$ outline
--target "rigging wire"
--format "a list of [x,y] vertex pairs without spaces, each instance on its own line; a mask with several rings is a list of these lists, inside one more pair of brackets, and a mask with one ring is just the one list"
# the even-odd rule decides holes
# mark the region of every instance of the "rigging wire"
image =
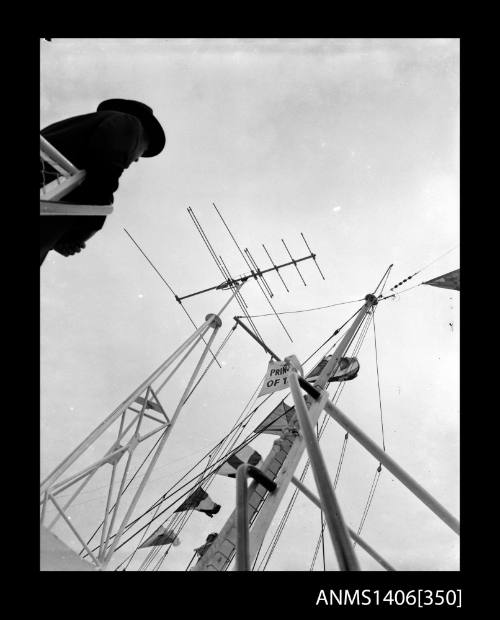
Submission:
[[[259,570],[263,565],[263,571],[266,568],[271,556],[274,551],[285,526],[287,522],[296,499],[298,495],[298,489],[295,489],[294,493],[283,516],[279,526],[259,566]],[[358,340],[364,339],[367,330],[365,325],[360,337],[358,335]],[[329,420],[329,416],[325,416],[322,427],[321,434]],[[340,395],[340,394],[345,384],[341,384],[337,388],[336,394]],[[302,475],[305,476],[309,465],[307,462]],[[352,317],[340,328],[334,334],[339,332],[353,317]],[[348,346],[351,344],[359,331],[359,327]],[[258,515],[258,509],[253,516],[253,520]],[[258,557],[255,557],[254,566],[256,564]],[[331,339],[331,337],[321,345],[322,346]],[[332,345],[331,349],[336,345]],[[310,356],[306,361],[310,360]]]
[[[249,443],[251,441],[252,441],[255,436],[257,436],[258,433],[254,433],[256,432],[252,433],[245,441],[246,442],[243,442],[245,445]],[[340,329],[335,332],[338,333],[338,331],[344,327],[351,319],[347,319],[349,320],[345,322],[347,323],[343,323],[345,324],[339,328]],[[168,507],[161,513],[159,514],[163,514],[170,506]],[[257,515],[257,511],[253,516],[254,519]],[[241,444],[236,451],[235,449],[235,452],[240,449],[241,449]],[[128,540],[130,540],[134,535],[135,537],[135,534],[126,541],[124,542],[128,542]],[[256,408],[253,413],[261,406],[259,405],[260,406]],[[272,420],[274,421],[269,424],[275,423],[274,422],[276,421]],[[327,422],[329,418],[326,418],[326,420]],[[123,542],[121,546],[124,546],[122,545],[126,543],[124,543]],[[214,470],[215,469],[212,469],[212,473]],[[352,318],[356,315],[352,315],[354,316],[350,318]],[[330,337],[328,340],[329,340],[332,338]],[[355,333],[354,337],[356,335]],[[234,441],[233,444],[234,446]],[[283,526],[284,528],[284,523]],[[138,533],[137,531],[136,534]],[[277,539],[276,542],[277,544]],[[308,359],[310,359],[309,357]],[[341,387],[343,387],[342,385]],[[261,404],[263,404],[262,402]],[[282,415],[284,415],[283,413]],[[265,430],[264,428],[263,430]],[[119,546],[118,548],[120,548]],[[352,340],[351,341],[352,343]],[[286,524],[286,521],[285,522]],[[282,529],[281,530],[282,532]],[[278,537],[279,539],[279,536]]]
[[433,264],[442,258],[456,249],[461,245],[459,244],[458,244],[452,248],[435,259],[428,264],[417,272],[418,273],[426,269]]
[[[253,315],[248,315],[252,318],[258,318],[262,317],[275,316],[275,314],[281,315],[286,314],[292,314],[309,312],[317,310],[325,309],[342,305],[357,303],[364,301],[364,299],[362,298],[356,300],[341,302],[324,306],[317,307],[292,311],[286,311],[274,313],[269,313]],[[234,317],[237,318],[245,318],[243,317]]]
[[[303,364],[307,363],[321,348],[335,336],[340,333],[340,332],[359,312],[359,308],[341,327],[336,329],[311,355],[305,360],[304,360]],[[356,335],[353,335],[353,339],[354,337]]]
[[[395,299],[402,294],[414,289],[424,284],[424,282],[420,283],[415,285],[411,287],[398,292],[393,294],[387,295],[378,300],[380,301],[378,302],[391,298],[395,298]],[[394,289],[389,289],[392,290]]]
[[459,244],[458,244],[446,252],[439,256],[428,264],[420,269],[416,272],[401,281],[389,290],[393,291],[404,283],[411,279],[416,275],[420,273],[439,260],[459,247]]
[[154,270],[166,285],[173,295],[177,298],[177,296],[170,285],[145,253],[129,232],[124,228],[122,228],[143,255]]
[[[382,285],[382,289],[382,291],[388,278],[390,272],[393,266],[393,264],[391,264],[387,269],[383,276],[382,276],[381,280],[377,286],[373,294],[376,295],[376,292],[381,285]],[[383,286],[382,284],[384,282]]]
[[[115,570],[119,570],[119,569],[126,561],[127,563],[126,567],[122,570],[127,570],[135,555],[139,549],[141,544],[146,536],[150,526],[155,519],[157,515],[160,505],[160,503],[156,508],[155,512],[152,519],[150,521],[148,527],[144,531],[139,542],[139,544],[129,556],[123,561],[121,563]],[[174,530],[178,526],[173,522],[175,521],[176,513],[174,512],[168,525],[166,524],[168,519],[162,523],[166,530]],[[174,533],[178,536],[184,525],[184,522],[182,522],[178,528],[177,532]],[[209,460],[201,477],[202,478],[208,466]],[[187,511],[192,513],[192,510]],[[201,479],[200,481],[200,487],[201,485]],[[165,555],[168,553],[168,549]]]
[[380,380],[379,370],[378,355],[377,340],[376,336],[375,319],[375,315],[373,315],[373,326],[374,340],[375,352],[376,368],[377,376],[378,396],[379,402],[380,416],[382,439],[382,444],[384,452],[386,451],[385,440],[384,427],[383,416],[381,395]]
[[[222,462],[224,462],[228,458],[228,454],[237,452],[250,443],[254,438],[260,434],[254,431],[240,444],[235,448],[230,448],[230,450],[225,450],[225,454],[212,464],[211,472],[206,477],[206,479],[213,477]],[[178,493],[181,489],[185,487],[198,477],[197,475],[168,496],[168,491],[152,506],[128,525],[125,531],[128,530],[153,509],[158,507],[167,499]],[[136,532],[120,545],[117,548],[117,550],[141,532],[144,528],[149,527],[151,523],[171,508],[181,499],[194,490],[192,488],[185,492],[159,514],[158,514],[145,525]],[[169,489],[170,491],[176,486],[186,477],[189,472]],[[246,419],[253,415],[261,405],[249,414]],[[220,445],[232,433],[230,433],[217,445]],[[188,471],[191,471],[204,459],[202,459]],[[269,425],[273,424],[277,420],[273,420]],[[260,388],[260,383],[254,393]],[[286,414],[284,413],[279,416],[280,418]],[[266,427],[264,427],[261,432],[264,432]],[[235,426],[233,430],[239,427]],[[201,484],[200,480],[197,484]]]
[[[321,542],[322,551],[323,567],[323,571],[326,571],[325,547],[324,534],[325,521],[324,518],[323,510],[320,510],[320,514]],[[317,436],[318,444],[320,439],[319,432],[319,424],[316,425],[317,432]]]
[[[280,525],[274,535],[273,539],[268,547],[265,555],[259,566],[259,570],[264,563],[263,569],[264,571],[275,548],[288,519],[298,494],[298,489],[296,489],[281,520]],[[322,434],[329,420],[329,416],[325,416],[323,422],[320,433]],[[345,384],[340,384],[337,388],[334,398],[338,395],[339,396]],[[359,311],[358,311],[340,328],[334,332],[333,336],[341,330]],[[351,339],[347,346],[351,345],[354,339],[361,329],[358,326],[358,329]],[[358,336],[358,340],[365,337],[366,331],[360,336]],[[319,348],[320,348],[333,337],[331,335]],[[306,462],[307,466],[303,472],[304,477],[307,470],[309,461]],[[314,355],[319,349],[318,349],[312,354]],[[305,361],[307,362],[312,356],[311,356]],[[254,565],[254,567],[257,560],[257,556]],[[332,345],[331,349],[336,345]]]
[[[358,536],[360,535],[364,525],[370,508],[372,503],[375,492],[380,476],[382,469],[380,462],[377,467],[368,498],[359,527],[357,532]],[[356,544],[356,541],[353,542],[353,548]]]
[[336,474],[333,485],[333,489],[335,490],[337,486],[339,479],[342,466],[346,451],[348,439],[349,439],[349,435],[347,432],[344,437],[343,445],[341,450],[341,454],[339,458],[339,462],[337,468]]
[[[209,456],[215,457],[225,442],[230,438],[232,433],[236,431],[241,427],[244,428],[249,422],[254,413],[273,395],[271,394],[267,397],[249,414],[238,425],[238,421],[243,417],[245,411],[253,400],[263,381],[261,380],[233,427],[225,437],[217,444],[212,449],[208,455]],[[191,482],[194,478],[174,492],[167,494],[174,488],[208,456],[204,455],[186,474],[164,493],[162,497],[149,509],[134,521],[130,523],[128,527],[133,525],[146,514],[155,508],[157,504],[159,505],[168,498],[175,494],[182,488]],[[235,451],[237,451],[247,444],[243,441]],[[235,441],[233,439],[232,446],[228,449],[232,451]],[[225,454],[228,455],[228,450],[225,448]],[[217,464],[223,459],[219,459],[216,464]],[[238,436],[241,435],[242,430]],[[252,437],[250,441],[254,438]]]
[[[137,475],[140,470],[145,464],[147,460],[158,444],[164,434],[160,434],[156,441],[131,478],[120,494],[120,498],[121,498]],[[104,523],[104,518],[91,536],[87,541],[87,546],[89,546],[94,537],[95,537],[102,527]],[[110,514],[114,509],[119,498],[117,497],[113,506],[109,508],[108,514]],[[85,552],[85,558],[88,554],[85,550],[85,548],[81,548],[80,555]]]
[[[135,478],[140,470],[144,465],[146,461],[149,457],[163,435],[161,435],[148,453],[145,458],[141,464],[120,494],[119,498],[121,498]],[[101,528],[103,526],[104,520],[103,520],[87,542],[88,546],[92,540]],[[199,383],[201,378],[193,388],[186,398],[183,404],[187,401]],[[217,352],[218,354],[222,348],[227,342],[232,332],[231,331]],[[118,497],[114,504],[107,513],[110,514],[115,507],[118,500]],[[210,362],[202,376],[203,377],[206,373],[212,362]],[[80,554],[85,550],[83,548]]]
[[[243,421],[238,424],[235,424],[226,436],[221,440],[206,454],[179,479],[170,489],[166,491],[158,501],[162,501],[170,497],[176,493],[167,494],[175,487],[185,478],[208,456],[212,455],[213,458],[217,452],[219,448],[224,444],[234,431],[238,430],[241,425],[248,423],[250,417],[257,411],[258,407],[248,415]],[[255,391],[254,394],[256,393],[260,386],[260,381],[259,385]],[[150,510],[156,506],[155,502]],[[237,448],[239,449],[244,445],[242,444]],[[247,404],[245,408],[249,405]],[[242,416],[240,414],[240,419]],[[219,459],[217,463],[221,460]],[[191,479],[194,480],[195,478]],[[265,399],[268,400],[268,398]]]
[[[211,366],[215,360],[214,357],[208,364],[186,397],[183,403],[185,405],[195,390],[201,382],[207,373]],[[237,324],[235,324],[230,330],[221,344],[215,353],[216,357],[222,350],[226,345],[229,340],[234,333]]]
[[[283,516],[277,531],[276,531],[263,559],[259,565],[258,571],[264,563],[263,571],[265,569],[274,550],[285,526],[298,494],[298,489],[295,489],[294,493]],[[321,434],[329,420],[329,416],[325,416],[322,427]],[[358,328],[353,336],[347,346],[351,345],[354,339],[360,330],[358,326]],[[340,394],[345,384],[342,384],[337,387],[336,394],[340,395]],[[357,313],[357,311],[342,327],[335,331],[333,335],[339,332]],[[332,337],[331,335],[319,348],[323,347]],[[305,470],[303,472],[304,477],[307,470],[309,461],[307,461]],[[253,565],[255,566],[260,550],[260,548]],[[306,363],[312,356],[312,355],[307,358]],[[320,349],[317,349],[313,354],[317,352]],[[331,349],[336,345],[332,345]],[[255,517],[258,511],[254,516]]]
[[[173,494],[177,494],[180,490],[189,484],[189,482],[179,488],[175,493],[171,493],[170,495],[165,495],[159,500],[149,509],[139,517],[132,522],[128,524],[126,530],[128,530],[134,525],[143,517],[148,513],[155,508],[158,508],[167,498],[172,496]],[[160,516],[166,512],[169,508],[173,506],[176,502],[175,502],[169,506],[165,509],[158,515],[151,520],[150,520],[149,524],[146,525],[141,528],[131,536],[125,541],[121,543],[122,544],[117,547],[117,551],[120,548],[138,534],[146,527],[149,527],[150,524]],[[258,433],[253,432],[248,439],[243,442],[243,444],[247,445],[250,441],[252,441],[254,437],[258,435]],[[353,316],[344,323],[339,329],[334,332],[334,335],[340,331],[357,313],[357,311]],[[211,469],[211,473],[215,472],[215,468],[218,464],[221,459],[219,459]],[[333,337],[333,335],[326,341],[320,346],[323,346]],[[187,492],[183,494],[183,496],[190,492],[189,489]],[[253,414],[259,408],[257,407],[254,411]],[[237,450],[241,449],[240,445]],[[178,485],[176,484],[171,489]],[[179,501],[179,498],[176,500]],[[310,357],[307,359],[310,359],[311,355]],[[233,444],[234,446],[234,442],[233,440]],[[190,471],[192,471],[193,467]],[[235,452],[237,451],[236,449]]]
[[321,528],[321,532],[318,538],[315,549],[312,561],[309,570],[311,572],[313,571],[317,558],[321,544],[322,543],[325,526],[324,521]]
[[[147,514],[157,507],[157,506],[176,494],[195,480],[199,478],[199,475],[197,475],[169,495],[163,496],[141,515],[127,525],[124,531],[127,531]],[[150,526],[152,522],[161,516],[171,508],[177,504],[180,500],[191,493],[194,488],[191,488],[186,491],[153,519],[139,529],[126,540],[116,547],[115,551],[119,550],[122,547],[141,532],[145,528]],[[230,451],[233,454],[237,452],[250,443],[254,438],[260,434],[253,432],[252,434],[234,449]],[[227,453],[219,458],[212,466],[211,472],[206,477],[212,476],[215,472],[227,458]],[[270,424],[275,423],[274,419]],[[109,537],[113,538],[114,536]]]
[[[373,326],[374,338],[375,354],[377,377],[378,394],[379,402],[382,443],[384,452],[386,451],[384,427],[381,395],[378,356],[375,321],[375,313],[373,313]],[[378,483],[382,469],[381,465],[379,462],[372,484],[357,533],[360,534],[366,520]],[[357,545],[355,541],[353,546]]]

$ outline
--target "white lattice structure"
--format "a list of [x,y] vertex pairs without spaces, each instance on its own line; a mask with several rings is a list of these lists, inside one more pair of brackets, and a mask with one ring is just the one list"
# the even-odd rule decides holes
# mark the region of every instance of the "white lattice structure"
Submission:
[[[86,174],[84,170],[77,169],[72,163],[44,138],[40,135],[40,158],[41,172],[43,179],[43,185],[40,189],[40,215],[109,215],[113,210],[112,205],[81,205],[61,202],[61,199],[83,182]],[[48,163],[52,169],[47,168]]]

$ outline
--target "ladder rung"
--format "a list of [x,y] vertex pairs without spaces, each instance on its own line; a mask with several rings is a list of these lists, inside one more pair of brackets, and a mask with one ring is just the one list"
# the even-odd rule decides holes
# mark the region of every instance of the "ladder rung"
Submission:
[[56,201],[40,200],[40,215],[67,215],[71,216],[80,215],[87,216],[102,215],[110,215],[113,211],[113,205],[83,205],[67,203]]

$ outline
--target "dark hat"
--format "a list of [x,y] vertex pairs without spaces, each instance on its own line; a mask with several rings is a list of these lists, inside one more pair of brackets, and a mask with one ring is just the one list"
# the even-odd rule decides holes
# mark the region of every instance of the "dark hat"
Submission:
[[147,149],[141,157],[152,157],[158,155],[164,148],[166,141],[164,130],[153,114],[153,110],[145,104],[134,100],[118,99],[112,99],[101,102],[96,111],[113,110],[130,114],[138,118],[143,125],[147,133],[149,140],[149,145]]

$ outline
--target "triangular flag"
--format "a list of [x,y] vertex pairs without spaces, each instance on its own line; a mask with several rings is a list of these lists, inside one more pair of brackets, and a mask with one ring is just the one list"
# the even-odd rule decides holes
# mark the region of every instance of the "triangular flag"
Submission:
[[438,277],[422,283],[425,284],[448,289],[456,290],[460,291],[460,269],[458,269]]
[[220,475],[224,475],[232,478],[236,478],[236,471],[241,464],[246,463],[255,466],[261,461],[262,456],[251,447],[252,446],[247,445],[229,457],[217,471],[216,473]]
[[213,502],[206,492],[200,486],[173,512],[177,512],[191,510],[196,510],[204,513],[211,517],[219,512],[221,506]]
[[173,530],[168,530],[164,527],[160,526],[150,537],[138,547],[141,548],[152,546],[159,546],[168,544],[172,543],[174,546],[178,546],[180,544],[180,540],[177,536]]
[[293,420],[296,420],[295,413],[295,407],[286,405],[283,400],[257,427],[254,432],[259,433],[279,435],[284,429],[293,425]]

